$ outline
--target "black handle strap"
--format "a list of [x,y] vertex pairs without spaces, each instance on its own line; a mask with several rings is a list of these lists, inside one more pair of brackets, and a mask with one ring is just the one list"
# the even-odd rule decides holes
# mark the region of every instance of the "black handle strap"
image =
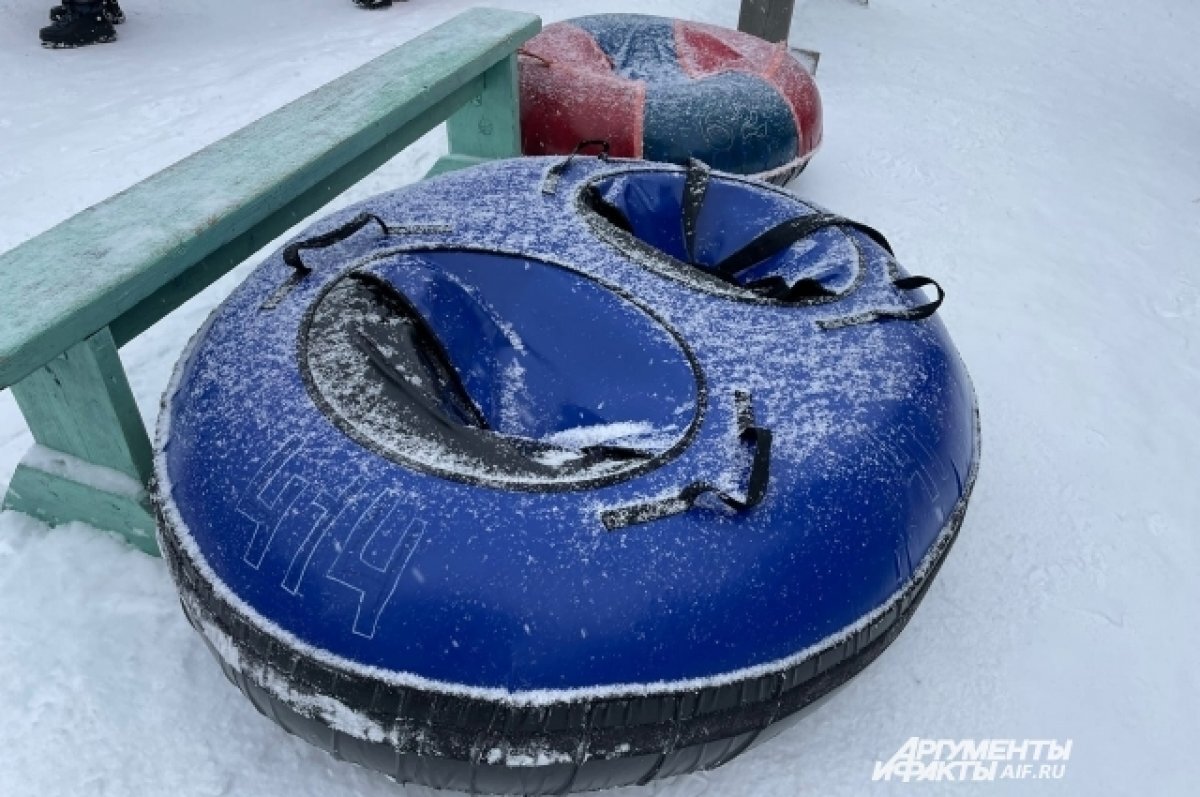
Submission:
[[[423,389],[414,391],[411,383],[400,374],[400,370],[377,341],[386,335],[387,329],[378,325],[360,328],[354,343],[368,358],[375,369],[397,388],[407,391],[412,395],[432,395],[430,390],[436,386],[463,424],[485,430],[489,428],[487,420],[473,400],[452,360],[433,327],[402,292],[389,282],[369,272],[355,272],[350,277],[372,289],[389,310],[405,320],[411,329],[405,340],[392,340],[389,347],[410,355],[404,360],[423,363],[427,378],[420,380]],[[420,403],[428,409],[436,405],[424,398]]]
[[707,482],[694,482],[684,487],[677,495],[637,504],[603,510],[599,517],[607,531],[619,531],[629,526],[653,521],[688,512],[704,495],[710,495],[735,512],[742,513],[748,511],[761,503],[766,494],[769,482],[771,450],[773,436],[771,431],[755,424],[751,395],[738,390],[734,395],[739,427],[739,440],[753,448],[753,458],[743,499],[731,494]]
[[[290,244],[283,251],[283,260],[296,271],[295,277],[303,278],[312,272],[312,268],[303,263],[299,254],[301,250],[325,248],[349,238],[371,222],[375,222],[385,235],[410,235],[423,234],[430,235],[447,234],[453,231],[453,226],[449,224],[429,223],[406,224],[393,226],[386,223],[377,215],[365,212],[356,216],[346,223],[324,234]],[[280,297],[276,297],[263,307],[273,306]]]
[[918,289],[924,287],[933,287],[937,295],[933,301],[901,311],[881,311],[881,317],[911,320],[918,320],[926,318],[932,315],[939,309],[945,298],[945,291],[934,279],[923,276],[911,276],[898,279],[892,283],[899,289],[906,291]]
[[699,216],[702,210],[707,193],[710,175],[710,167],[695,158],[689,160],[684,187],[682,215],[685,249],[689,263],[695,264],[695,241]]
[[386,223],[379,216],[369,213],[361,213],[346,223],[324,234],[290,244],[284,249],[283,256],[285,263],[303,275],[311,274],[312,269],[301,261],[299,253],[303,250],[325,248],[340,242],[356,233],[369,223],[376,222],[386,236],[390,231]]
[[874,310],[843,318],[826,319],[817,321],[818,327],[823,330],[830,330],[863,324],[885,319],[906,320],[920,320],[930,317],[939,309],[945,298],[945,291],[934,279],[923,276],[910,276],[894,280],[893,285],[899,290],[906,291],[915,290],[925,287],[933,287],[937,295],[933,301],[903,309],[884,309]]
[[607,159],[610,151],[610,143],[606,140],[586,140],[580,142],[574,149],[571,154],[561,161],[555,164],[548,170],[542,186],[543,194],[551,195],[555,193],[563,175],[577,156],[587,147],[601,147],[600,159]]
[[[859,231],[892,255],[894,251],[884,236],[872,227],[833,213],[812,213],[784,221],[767,230],[712,267],[717,276],[730,283],[768,298],[788,302],[838,296],[817,279],[802,278],[790,284],[779,274],[745,283],[736,280],[739,275],[766,259],[823,229],[839,226]],[[895,279],[892,284],[901,292],[933,286],[938,296],[931,302],[904,309],[880,309],[842,318],[817,321],[818,328],[827,330],[851,326],[884,319],[919,320],[933,315],[944,301],[945,292],[937,282],[928,277],[914,276]],[[695,248],[699,217],[706,199],[711,176],[710,167],[696,159],[691,159],[687,167],[682,199],[682,229],[688,264],[709,270],[696,261]],[[627,232],[633,232],[630,221],[619,208],[606,200],[594,186],[588,186],[583,195],[584,203],[608,222]],[[569,158],[555,167],[563,171],[570,162]]]
[[814,213],[784,221],[761,234],[717,264],[714,269],[723,278],[732,280],[737,275],[822,229],[833,227],[846,227],[863,233],[892,255],[893,250],[884,236],[876,230],[866,225],[835,214],[825,213]]

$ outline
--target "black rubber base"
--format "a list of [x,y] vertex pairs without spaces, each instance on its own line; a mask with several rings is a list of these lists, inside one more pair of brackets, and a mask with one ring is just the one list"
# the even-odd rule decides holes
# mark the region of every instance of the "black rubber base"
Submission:
[[[526,706],[389,684],[308,657],[260,629],[216,593],[178,543],[178,535],[160,510],[160,546],[178,587],[186,616],[203,636],[228,677],[262,713],[288,731],[342,759],[383,772],[398,781],[475,793],[558,794],[630,785],[716,767],[791,726],[809,708],[849,680],[881,654],[903,629],[935,576],[962,523],[974,478],[930,557],[929,566],[885,612],[857,632],[778,672],[702,689]],[[331,698],[362,715],[384,731],[385,741],[362,739],[331,727],[305,697]],[[237,652],[237,666],[217,653],[202,626],[218,631]],[[263,683],[287,683],[290,701],[264,688]]]

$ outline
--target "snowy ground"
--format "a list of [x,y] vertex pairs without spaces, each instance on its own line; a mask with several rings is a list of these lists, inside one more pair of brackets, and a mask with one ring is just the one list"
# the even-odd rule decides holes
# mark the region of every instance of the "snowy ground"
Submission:
[[[1200,421],[1192,403],[1200,390],[1200,83],[1200,6],[1192,0],[973,0],[873,0],[868,10],[848,0],[801,1],[792,42],[823,51],[820,78],[826,104],[826,144],[795,190],[885,231],[911,269],[937,277],[950,293],[943,314],[976,381],[984,422],[984,468],[962,537],[912,625],[884,657],[799,727],[727,767],[620,795],[1103,794],[1194,795],[1200,730],[1200,681],[1192,661],[1200,639],[1191,611],[1200,603],[1197,467]],[[82,527],[52,530],[11,513],[0,515],[0,796],[64,795],[427,795],[334,760],[277,730],[228,685],[180,613],[164,565]],[[363,13],[344,0],[125,0],[129,19],[117,44],[68,52],[43,52],[35,42],[48,2],[0,0],[0,250],[6,249],[471,5],[463,0],[413,0],[387,11]],[[872,765],[911,738],[1073,738],[1073,755],[1063,781],[986,784],[871,784]],[[187,336],[246,270],[245,266],[126,349],[126,361],[142,412],[152,419],[169,370]],[[598,1],[585,10],[649,10],[734,26],[737,4],[729,0]],[[354,192],[356,198],[417,177],[445,145],[428,136]],[[29,442],[10,396],[0,394],[0,491]],[[550,20],[585,11],[548,0],[493,0],[494,5],[533,10]]]

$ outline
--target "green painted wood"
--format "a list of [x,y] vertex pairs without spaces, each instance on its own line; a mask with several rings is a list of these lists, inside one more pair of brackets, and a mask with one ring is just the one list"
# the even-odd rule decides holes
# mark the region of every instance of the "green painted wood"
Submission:
[[427,173],[424,177],[429,178],[448,172],[488,162],[489,158],[471,156],[452,153],[441,157]]
[[4,508],[22,512],[53,525],[79,521],[103,530],[114,532],[136,547],[151,555],[159,555],[155,534],[155,521],[147,498],[138,499],[130,496],[103,491],[64,477],[22,464],[16,469],[3,503]]
[[[445,118],[449,105],[490,90],[471,85],[540,30],[540,20],[531,14],[474,8],[214,144],[0,256],[0,388],[13,385],[79,341],[117,321],[115,339],[125,341],[231,265],[289,218],[295,221],[349,184],[338,173],[362,174],[385,153],[393,154]],[[203,265],[194,278],[180,278],[197,264]],[[140,313],[128,314],[150,298]]]
[[515,157],[521,155],[518,72],[517,58],[515,53],[484,72],[482,78],[483,84],[481,92],[447,120],[447,129],[450,153],[485,158],[498,158]]
[[478,78],[434,105],[395,133],[364,152],[309,190],[299,194],[253,227],[228,242],[167,283],[112,322],[111,327],[118,346],[123,346],[203,289],[328,203],[332,199],[389,160],[396,154],[442,122],[455,109],[467,102],[480,91]]
[[35,440],[44,447],[71,455],[88,463],[118,471],[143,484],[147,484],[152,472],[152,448],[124,372],[113,337],[106,328],[82,342],[74,346],[12,387],[12,392]]
[[151,447],[119,360],[117,349],[447,118],[453,154],[439,162],[434,171],[458,168],[489,158],[520,154],[515,50],[541,28],[535,16],[477,8],[270,115],[0,257],[0,388],[10,386],[38,444],[19,466],[3,504],[55,524],[76,521],[119,532],[145,551],[155,554],[154,523],[144,488],[151,474]]

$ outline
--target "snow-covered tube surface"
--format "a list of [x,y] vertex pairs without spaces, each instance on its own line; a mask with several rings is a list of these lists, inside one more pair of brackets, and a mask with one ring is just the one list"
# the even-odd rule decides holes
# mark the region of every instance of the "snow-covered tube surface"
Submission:
[[958,532],[976,475],[978,432],[971,382],[935,311],[943,296],[934,282],[904,273],[878,233],[758,181],[686,167],[581,157],[500,161],[405,187],[332,215],[263,263],[211,316],[182,357],[164,400],[156,444],[156,495],[162,545],[189,617],[231,678],[266,716],[336,755],[408,781],[467,791],[555,793],[641,782],[721,764],[782,729],[879,655],[909,618]]
[[522,147],[526,155],[567,154],[583,141],[607,141],[613,155],[683,164],[693,157],[721,170],[754,176],[783,184],[804,168],[822,140],[822,113],[820,97],[813,78],[782,44],[772,44],[751,35],[712,25],[660,17],[629,14],[608,14],[583,17],[549,25],[523,48],[520,59]]

